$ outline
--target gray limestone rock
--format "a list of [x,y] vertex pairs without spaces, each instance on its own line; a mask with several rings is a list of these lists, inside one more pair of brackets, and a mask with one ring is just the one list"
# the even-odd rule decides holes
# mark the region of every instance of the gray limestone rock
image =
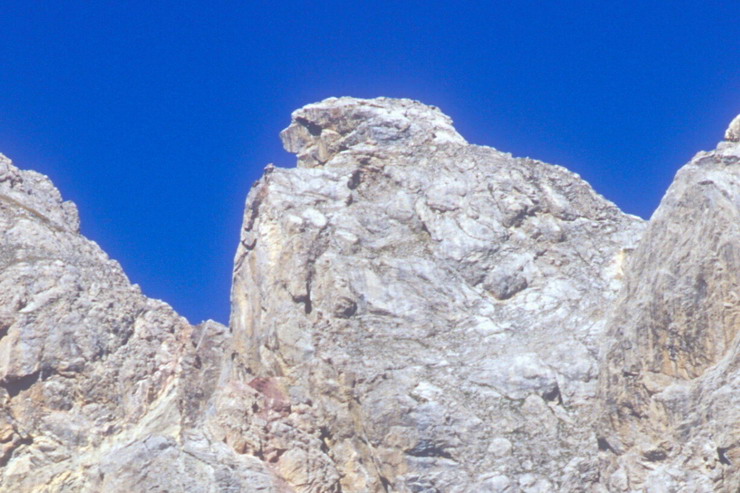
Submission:
[[146,298],[126,277],[117,262],[110,260],[96,244],[79,235],[79,222],[75,206],[65,201],[47,178],[33,171],[21,171],[0,155],[0,491],[95,492],[170,491],[276,491],[278,481],[258,458],[240,456],[208,435],[201,425],[205,409],[218,381],[227,346],[228,330],[211,321],[194,328],[161,301]]
[[[590,491],[598,480],[597,441],[590,428],[591,411],[597,390],[599,344],[604,335],[605,308],[611,304],[620,285],[621,266],[642,232],[643,221],[623,214],[567,169],[465,143],[437,110],[408,100],[358,100],[343,97],[308,106],[294,113],[292,125],[282,134],[287,149],[298,154],[298,169],[271,169],[250,193],[235,269],[231,320],[239,364],[258,377],[279,379],[294,403],[307,406],[323,426],[324,452],[338,472],[342,491],[480,491],[484,484],[511,484],[511,491],[544,491],[550,488]],[[503,440],[514,445],[505,453],[489,453],[490,446]]]
[[653,217],[625,272],[625,285],[608,320],[608,338],[605,347],[606,358],[601,374],[602,434],[618,453],[603,453],[603,470],[609,475],[616,471],[627,478],[612,491],[630,491],[644,489],[651,491],[740,492],[740,365],[740,198],[740,144],[730,138],[740,119],[736,118],[727,134],[729,138],[713,152],[702,152],[681,169]]
[[62,492],[484,492],[736,492],[740,487],[738,340],[740,149],[737,117],[715,151],[700,153],[681,171],[649,224],[623,213],[567,169],[467,143],[439,110],[411,100],[334,98],[299,109],[282,135],[285,148],[299,156],[297,169],[268,168],[249,194],[235,263],[230,328],[210,321],[193,327],[163,302],[147,298],[95,244],[80,235],[78,213],[42,174],[16,169],[5,157],[0,162],[0,490]]

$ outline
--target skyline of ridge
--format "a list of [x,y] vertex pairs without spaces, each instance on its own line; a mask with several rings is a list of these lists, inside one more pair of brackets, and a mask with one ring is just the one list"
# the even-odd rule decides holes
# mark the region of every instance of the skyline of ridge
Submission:
[[679,167],[698,151],[713,149],[740,106],[740,28],[734,20],[735,4],[726,1],[704,6],[681,2],[669,11],[658,5],[596,5],[573,1],[570,10],[528,1],[492,7],[380,2],[374,8],[330,2],[319,5],[293,1],[281,5],[190,2],[175,6],[161,2],[131,7],[108,5],[30,5],[12,0],[5,6],[5,27],[0,36],[0,59],[6,68],[0,76],[0,150],[19,167],[48,174],[65,197],[79,205],[83,233],[101,246],[149,296],[163,299],[194,323],[209,317],[227,323],[232,264],[247,191],[268,163],[293,167],[296,158],[282,150],[278,136],[295,108],[333,96],[405,97],[440,107],[469,142],[563,166],[581,175],[595,190],[627,212],[649,218]]

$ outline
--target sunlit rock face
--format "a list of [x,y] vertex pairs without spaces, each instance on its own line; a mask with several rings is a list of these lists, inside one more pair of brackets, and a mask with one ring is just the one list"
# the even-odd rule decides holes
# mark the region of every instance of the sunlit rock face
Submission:
[[306,409],[322,428],[313,433],[322,440],[324,457],[315,467],[331,464],[344,491],[497,491],[502,489],[591,491],[599,479],[597,440],[590,426],[597,387],[600,344],[604,337],[606,314],[621,285],[622,265],[634,249],[645,224],[639,219],[623,214],[576,175],[563,168],[466,143],[438,110],[406,100],[339,98],[310,105],[294,113],[292,123],[282,134],[287,149],[298,154],[298,169],[270,168],[249,195],[234,277],[232,326],[238,363],[248,374],[277,381],[292,403]]
[[739,287],[738,174],[740,151],[736,119],[715,151],[699,154],[681,170],[650,223],[623,213],[567,169],[466,143],[441,111],[412,100],[332,98],[297,110],[281,135],[286,148],[297,155],[297,169],[268,168],[250,192],[235,261],[230,328],[209,321],[194,327],[161,301],[148,299],[95,244],[80,235],[77,212],[41,174],[16,169],[4,156],[0,164],[0,491],[390,492],[632,492],[736,492],[740,487],[738,360]]
[[617,454],[606,454],[605,472],[615,478],[609,483],[613,492],[640,488],[661,491],[740,491],[740,338],[740,144],[736,140],[740,117],[735,119],[716,150],[698,154],[680,170],[651,221],[626,270],[625,284],[608,321],[608,338],[605,347],[606,358],[601,373],[602,434]]
[[131,285],[117,262],[110,260],[96,244],[80,236],[76,207],[65,201],[47,178],[35,172],[18,170],[6,157],[0,155],[0,491],[61,492],[214,491],[231,484],[239,492],[261,484],[267,492],[278,483],[260,460],[235,454],[227,445],[211,440],[204,431],[202,417],[219,375],[229,330],[210,321],[194,328],[162,301],[145,298],[136,285]]

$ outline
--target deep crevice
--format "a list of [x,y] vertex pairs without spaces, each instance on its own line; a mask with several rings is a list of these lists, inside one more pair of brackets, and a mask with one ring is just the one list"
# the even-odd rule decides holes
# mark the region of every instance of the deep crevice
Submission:
[[604,437],[597,437],[597,442],[598,450],[603,451],[609,451],[616,454],[617,453],[616,451],[609,443]]
[[728,447],[717,447],[717,451],[719,462],[724,465],[731,465],[732,463],[727,454],[730,448]]
[[381,484],[386,492],[392,491],[390,481],[385,477],[381,475],[379,477]]
[[544,392],[542,397],[546,401],[550,402],[557,401],[558,405],[563,405],[562,396],[558,385],[556,384],[551,390]]
[[665,460],[668,457],[665,451],[658,449],[654,450],[651,450],[644,453],[643,455],[645,459],[651,462],[657,462]]
[[8,333],[9,329],[12,324],[10,321],[6,320],[0,320],[0,340],[5,337]]
[[311,264],[309,273],[307,277],[306,284],[306,295],[299,300],[304,303],[304,310],[306,314],[310,314],[312,311],[311,286],[311,284],[314,272],[312,262]]
[[351,176],[348,180],[347,184],[348,188],[353,190],[358,187],[361,181],[362,173],[361,169],[357,169],[352,172]]
[[297,122],[305,127],[312,136],[319,136],[322,131],[322,127],[319,125],[310,121],[303,117],[295,118]]
[[6,389],[11,398],[16,397],[19,393],[29,389],[32,386],[40,379],[41,374],[41,370],[38,370],[30,374],[14,379],[6,381],[0,383],[0,386]]
[[312,302],[310,296],[311,295],[301,295],[303,296],[293,297],[293,301],[297,303],[303,303],[304,305],[304,310],[306,314],[310,314],[312,311]]
[[328,455],[329,451],[329,448],[327,443],[327,439],[331,439],[331,434],[326,426],[322,426],[320,429],[319,439],[320,439],[322,443],[320,448],[322,452]]
[[450,453],[438,446],[428,441],[422,440],[412,449],[406,451],[407,454],[416,457],[437,457],[449,459],[453,459]]
[[26,445],[31,445],[33,442],[33,438],[29,436],[25,437],[22,437],[15,442],[11,451],[4,456],[0,457],[0,467],[4,467],[8,464],[15,454],[16,450],[21,446]]

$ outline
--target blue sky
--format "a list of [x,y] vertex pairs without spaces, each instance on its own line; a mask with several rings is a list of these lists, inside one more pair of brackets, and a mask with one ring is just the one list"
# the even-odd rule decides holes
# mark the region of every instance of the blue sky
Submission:
[[698,150],[713,148],[731,119],[740,111],[740,26],[737,2],[649,1],[601,2],[283,1],[228,1],[36,2],[4,0],[0,45],[0,150],[19,166],[44,172],[80,208],[83,232],[116,259],[149,296],[164,299],[195,323],[207,318],[228,322],[230,278],[246,194],[268,162],[291,167],[296,160],[282,150],[278,136],[293,109],[330,96],[407,97],[442,107],[469,141],[563,165],[581,174],[601,193],[628,212],[649,218],[678,168]]

